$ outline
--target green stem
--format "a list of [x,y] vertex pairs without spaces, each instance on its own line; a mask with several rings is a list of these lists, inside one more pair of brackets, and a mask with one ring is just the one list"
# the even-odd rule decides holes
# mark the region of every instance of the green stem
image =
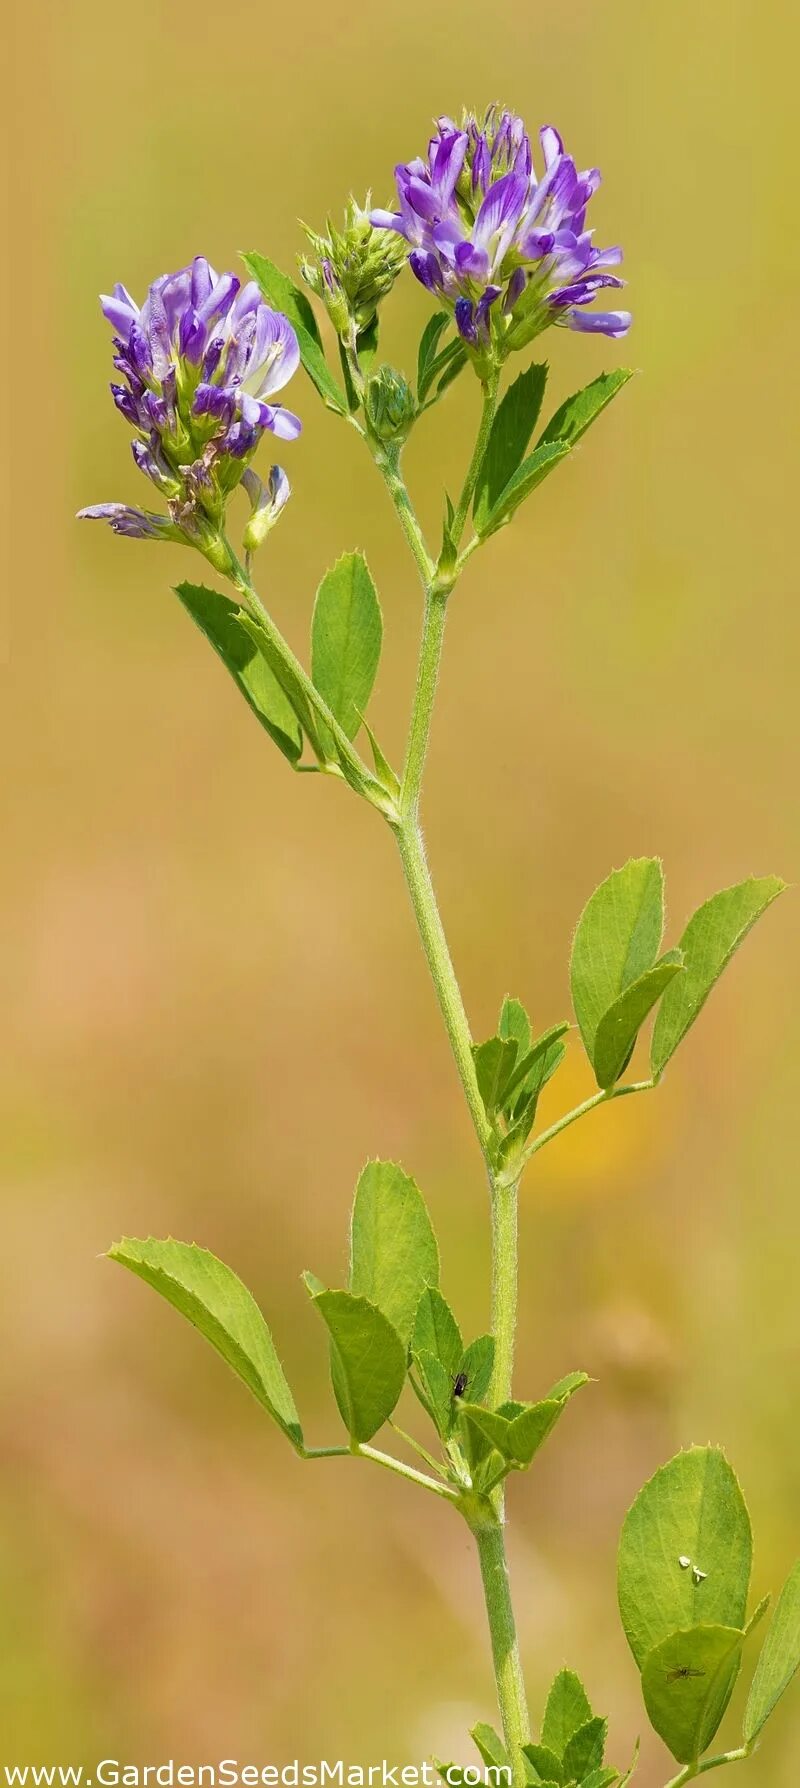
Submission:
[[652,1079],[605,1089],[590,1097],[554,1123],[537,1137],[525,1153],[524,1161],[528,1160],[543,1147],[588,1112],[617,1098],[652,1090],[656,1084]]
[[390,1455],[384,1453],[367,1445],[359,1445],[355,1450],[355,1456],[366,1458],[385,1468],[413,1482],[450,1502],[458,1502],[458,1492]]
[[428,867],[421,831],[416,823],[404,823],[395,829],[401,859],[423,947],[475,1131],[488,1166],[491,1131],[479,1089],[472,1055],[470,1029],[460,989],[451,958]]
[[686,1784],[703,1774],[728,1764],[745,1760],[750,1756],[752,1747],[747,1744],[737,1749],[686,1765],[666,1786],[666,1788],[684,1788]]
[[[492,1318],[496,1349],[492,1401],[503,1402],[511,1392],[517,1297],[517,1184],[498,1185],[493,1168],[493,1133],[477,1083],[469,1022],[450,953],[429,870],[419,819],[419,805],[443,644],[447,600],[461,564],[449,575],[439,574],[428,553],[395,458],[373,444],[371,450],[382,473],[407,538],[425,589],[425,611],[416,683],[401,790],[399,820],[393,826],[422,944],[475,1132],[488,1172],[492,1218]],[[502,1492],[497,1493],[493,1506],[486,1501],[486,1522],[474,1525],[485,1595],[499,1708],[516,1788],[526,1780],[519,1747],[529,1738],[529,1723],[520,1656],[512,1607],[503,1528]],[[485,386],[481,426],[450,531],[457,550],[484,458],[496,408],[499,374],[493,373]]]
[[492,1260],[492,1303],[495,1352],[490,1404],[495,1408],[511,1398],[517,1315],[518,1277],[518,1181],[508,1186],[495,1183],[490,1174],[493,1243]]
[[400,449],[385,446],[368,433],[366,437],[372,455],[385,483],[427,594],[435,575],[436,567],[430,555],[407,488],[400,470]]
[[305,1460],[327,1459],[343,1457],[367,1459],[387,1469],[452,1502],[458,1501],[458,1492],[390,1455],[366,1445],[357,1444],[353,1446],[340,1445],[329,1447],[305,1449],[302,1456]]
[[512,1770],[512,1780],[516,1788],[527,1779],[520,1748],[531,1738],[511,1595],[502,1524],[498,1521],[473,1528],[477,1545],[489,1627],[498,1699],[504,1738]]
[[484,459],[497,405],[500,375],[500,368],[490,371],[483,387],[483,407],[477,439],[457,507],[451,532],[455,546],[459,545]]

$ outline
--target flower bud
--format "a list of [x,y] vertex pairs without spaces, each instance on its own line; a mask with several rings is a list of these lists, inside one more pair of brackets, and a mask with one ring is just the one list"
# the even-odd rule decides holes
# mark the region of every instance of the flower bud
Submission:
[[251,554],[261,546],[278,519],[290,495],[290,487],[288,479],[282,468],[273,465],[266,485],[252,469],[248,468],[242,476],[242,482],[251,500],[252,510],[243,535],[243,543],[246,551]]
[[416,403],[412,392],[403,375],[389,365],[383,365],[368,379],[365,394],[365,412],[368,424],[373,434],[386,443],[401,443],[407,438],[416,416]]
[[346,208],[344,228],[338,231],[329,218],[327,237],[305,228],[312,253],[300,261],[301,273],[309,287],[322,301],[340,338],[350,337],[354,325],[356,337],[368,329],[374,320],[380,302],[389,292],[404,263],[405,253],[403,244],[372,225],[369,216],[370,194],[363,210],[351,196]]

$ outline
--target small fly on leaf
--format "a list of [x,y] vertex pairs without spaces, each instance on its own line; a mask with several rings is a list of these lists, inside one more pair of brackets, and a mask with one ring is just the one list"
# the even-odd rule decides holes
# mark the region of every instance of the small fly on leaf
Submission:
[[467,1388],[468,1380],[468,1376],[466,1372],[460,1371],[457,1375],[454,1381],[452,1394],[454,1398],[462,1398]]
[[686,1680],[692,1678],[699,1678],[704,1677],[706,1673],[704,1671],[695,1669],[689,1666],[683,1665],[676,1668],[666,1673],[666,1680],[670,1683],[680,1680]]

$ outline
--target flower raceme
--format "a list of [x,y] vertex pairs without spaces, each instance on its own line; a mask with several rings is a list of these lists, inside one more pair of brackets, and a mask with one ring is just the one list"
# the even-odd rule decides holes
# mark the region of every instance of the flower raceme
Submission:
[[[219,536],[228,497],[241,481],[264,433],[292,441],[301,431],[298,417],[270,401],[289,381],[300,361],[295,331],[287,318],[267,305],[254,281],[243,286],[233,273],[219,274],[199,255],[189,266],[154,281],[141,308],[122,284],[101,299],[102,311],[114,330],[114,365],[123,382],[110,385],[115,404],[136,432],[132,450],[135,462],[167,501],[168,518],[120,504],[100,504],[81,511],[83,517],[107,520],[116,532],[140,537],[184,540],[200,547],[214,563],[221,553]],[[269,483],[274,521],[288,494],[288,483],[280,468],[273,468]],[[267,496],[259,504],[263,521]]]
[[623,259],[620,247],[596,249],[585,225],[587,207],[601,180],[597,168],[579,172],[552,125],[539,131],[545,171],[536,176],[530,139],[520,118],[492,106],[481,124],[469,113],[460,125],[442,117],[428,146],[427,159],[418,158],[396,168],[399,212],[372,210],[373,225],[397,232],[408,244],[411,268],[421,283],[453,309],[461,336],[472,348],[487,348],[492,337],[502,353],[523,346],[552,322],[577,330],[619,336],[629,329],[632,317],[626,311],[588,311],[598,292],[625,284],[613,271]]

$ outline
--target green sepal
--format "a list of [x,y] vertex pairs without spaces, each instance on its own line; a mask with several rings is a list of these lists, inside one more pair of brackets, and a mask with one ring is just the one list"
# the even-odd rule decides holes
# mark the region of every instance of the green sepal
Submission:
[[253,1296],[234,1272],[206,1249],[172,1240],[123,1238],[108,1251],[108,1258],[118,1262],[147,1283],[199,1330],[269,1413],[299,1453],[303,1453],[303,1435],[295,1404],[275,1349],[269,1329]]
[[247,618],[237,603],[212,589],[184,582],[175,587],[175,592],[189,615],[212,646],[230,674],[253,712],[281,752],[294,767],[299,762],[303,747],[303,735],[295,708],[250,634],[246,624]]
[[286,315],[296,332],[302,366],[328,407],[341,415],[346,415],[348,408],[346,398],[328,368],[312,306],[304,293],[266,257],[254,252],[241,255],[245,265],[259,286],[270,306]]
[[648,1653],[642,1669],[642,1691],[650,1723],[678,1761],[685,1764],[694,1762],[702,1756],[717,1731],[733,1690],[739,1670],[744,1635],[741,1630],[720,1625],[703,1624],[669,1634]]

